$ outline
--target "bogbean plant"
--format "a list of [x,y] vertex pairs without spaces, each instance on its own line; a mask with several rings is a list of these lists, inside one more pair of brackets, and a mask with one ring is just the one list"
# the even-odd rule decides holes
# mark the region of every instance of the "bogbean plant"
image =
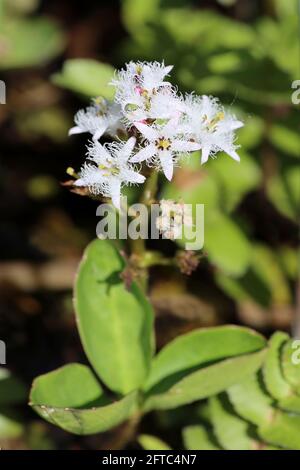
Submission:
[[[296,426],[300,419],[295,413],[299,412],[297,389],[294,385],[294,369],[290,370],[289,357],[285,356],[287,370],[282,377],[273,342],[269,354],[267,342],[261,335],[247,328],[235,326],[225,326],[195,330],[176,338],[157,353],[155,348],[154,317],[152,307],[147,295],[148,268],[156,264],[172,264],[189,274],[199,263],[199,254],[183,251],[172,261],[161,253],[149,251],[141,239],[129,240],[129,245],[106,239],[96,239],[86,249],[77,274],[74,291],[74,304],[78,328],[83,347],[92,367],[73,363],[39,377],[34,381],[30,396],[30,404],[37,413],[50,422],[72,433],[84,435],[104,432],[126,421],[131,427],[130,440],[138,434],[138,425],[145,414],[155,410],[169,410],[207,398],[213,425],[219,420],[221,431],[215,430],[219,443],[225,448],[235,445],[234,438],[228,446],[221,435],[222,427],[235,430],[230,418],[239,424],[241,447],[246,447],[245,431],[253,421],[262,440],[284,447],[297,446],[296,439],[289,441],[287,434],[283,441],[269,430],[276,417],[278,428]],[[122,187],[133,183],[143,185],[141,201],[149,208],[157,197],[157,177],[160,170],[170,182],[173,176],[173,169],[185,155],[200,150],[202,164],[221,150],[238,162],[234,131],[243,124],[224,109],[215,98],[190,94],[182,97],[166,78],[172,67],[157,63],[131,63],[114,76],[112,83],[116,90],[113,102],[97,97],[88,108],[77,113],[70,134],[88,132],[93,136],[88,146],[86,161],[78,174],[72,168],[67,171],[73,176],[72,189],[102,200],[111,200],[117,212],[124,210],[121,195]],[[265,379],[269,394],[263,403],[257,398],[258,383],[253,380],[261,366],[266,372]],[[245,421],[224,411],[221,402],[225,389],[232,400],[237,412]],[[190,449],[195,432],[206,436],[204,428],[185,428],[184,439]],[[145,435],[139,442],[149,441]],[[159,442],[150,436],[151,442]]]

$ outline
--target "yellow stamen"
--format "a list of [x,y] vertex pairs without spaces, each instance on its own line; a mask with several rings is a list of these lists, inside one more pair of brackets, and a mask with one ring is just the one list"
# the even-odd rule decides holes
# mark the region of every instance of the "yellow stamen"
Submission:
[[162,137],[164,138],[160,138],[154,142],[159,150],[169,150],[171,143],[170,139],[166,138]]

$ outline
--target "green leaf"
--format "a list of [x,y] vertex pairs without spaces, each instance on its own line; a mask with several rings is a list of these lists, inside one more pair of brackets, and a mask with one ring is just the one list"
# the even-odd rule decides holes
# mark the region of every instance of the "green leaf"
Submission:
[[0,407],[0,439],[15,439],[21,436],[24,431],[24,427],[16,413],[12,410],[5,406],[5,408]]
[[125,26],[132,35],[136,35],[142,28],[142,32],[144,32],[144,27],[150,19],[155,18],[158,11],[160,0],[153,0],[150,2],[146,2],[143,0],[125,0],[121,3],[122,9],[122,19]]
[[290,340],[283,346],[282,355],[282,367],[284,376],[287,381],[295,391],[296,393],[300,395],[300,372],[299,353],[300,345],[298,341]]
[[265,356],[266,350],[262,350],[258,352],[228,359],[203,368],[186,376],[186,377],[178,381],[173,376],[173,386],[171,379],[165,383],[153,388],[147,398],[145,405],[145,410],[156,409],[168,409],[173,408],[199,400],[221,392],[245,377],[255,372],[261,365]]
[[275,146],[281,151],[297,158],[299,158],[300,154],[299,150],[300,148],[300,140],[299,131],[291,129],[282,125],[278,124],[274,124],[270,130],[269,137],[271,142]]
[[119,276],[124,267],[124,262],[117,250],[109,240],[95,240],[87,248],[80,266],[75,286],[75,307],[80,335],[85,351],[91,363],[101,379],[112,390],[122,394],[126,394],[140,387],[145,380],[149,372],[153,349],[153,315],[151,306],[137,286],[133,283],[130,291],[126,289]]
[[252,268],[256,275],[266,287],[270,294],[270,303],[277,305],[288,305],[291,301],[290,289],[284,273],[283,272],[276,253],[267,246],[260,244],[255,244],[253,247]]
[[233,160],[224,155],[220,155],[216,160],[209,162],[210,173],[215,177],[221,190],[222,198],[221,205],[227,211],[233,211],[235,207],[239,204],[245,195],[259,186],[262,176],[261,171],[254,159],[244,152],[240,152],[241,162],[238,164]]
[[245,275],[237,279],[232,278],[220,272],[216,274],[216,280],[218,284],[229,296],[235,298],[241,305],[243,309],[243,302],[250,306],[250,302],[254,302],[264,307],[270,307],[274,305],[289,305],[291,301],[291,297],[290,288],[285,275],[282,271],[281,264],[278,259],[277,254],[268,247],[260,244],[252,244],[252,252],[251,263],[248,270]]
[[249,424],[236,415],[225,394],[221,394],[221,395],[210,398],[209,403],[210,405],[211,419],[213,426],[214,432],[218,440],[224,449],[229,450],[253,450],[255,442],[249,434]]
[[0,367],[0,405],[18,404],[26,401],[27,395],[27,391],[25,385],[14,376],[10,372],[7,368]]
[[299,165],[293,165],[282,171],[281,174],[277,174],[271,177],[267,183],[267,194],[271,201],[280,213],[296,221],[298,221],[299,212],[300,196],[299,179],[300,181],[300,170]]
[[61,408],[67,407],[74,408],[87,408],[100,401],[103,401],[103,391],[101,385],[88,367],[77,363],[71,363],[56,370],[40,376],[33,382],[30,394],[30,399],[33,404],[47,404]]
[[240,276],[245,273],[251,261],[251,245],[246,236],[236,223],[225,215],[215,211],[208,217],[206,217],[205,226],[205,235],[204,248],[207,252],[211,263],[216,265],[224,272],[233,276]]
[[286,277],[294,281],[298,278],[298,270],[300,259],[300,252],[298,253],[297,249],[286,245],[279,247],[278,253],[279,261],[281,265]]
[[263,424],[259,427],[258,432],[262,439],[272,444],[277,445],[284,448],[295,450],[300,450],[300,435],[299,431],[300,427],[300,416],[286,413],[284,413],[278,410],[274,410],[273,414],[270,416],[268,421]]
[[275,332],[269,341],[269,347],[264,364],[263,369],[264,382],[269,393],[276,399],[280,399],[288,396],[291,392],[291,388],[285,379],[282,373],[281,364],[281,350],[283,346],[289,338],[287,334],[282,332]]
[[300,396],[291,393],[291,395],[286,397],[281,398],[277,403],[277,406],[283,410],[292,412],[300,414]]
[[33,383],[30,395],[30,404],[37,413],[52,424],[56,425],[69,432],[76,434],[92,434],[105,431],[120,424],[133,414],[136,408],[136,393],[133,393],[117,401],[110,403],[103,393],[102,388],[89,368],[83,365],[74,363],[63,367],[57,370],[38,377]]
[[248,328],[233,326],[223,326],[196,330],[176,338],[168,344],[157,354],[153,360],[150,374],[147,380],[144,388],[148,391],[160,382],[179,373],[184,373],[185,375],[196,368],[204,367],[208,364],[228,358],[257,351],[265,347],[266,341],[261,335]]
[[220,450],[220,447],[211,431],[203,426],[201,425],[192,425],[184,428],[182,433],[184,445],[185,449],[190,450]]
[[137,439],[142,448],[146,450],[172,450],[171,447],[160,439],[155,436],[150,435],[146,434],[141,434]]
[[1,21],[0,30],[0,35],[3,42],[0,53],[0,69],[11,69],[23,67],[40,66],[49,61],[64,50],[65,42],[64,35],[60,27],[54,21],[41,17],[28,19],[6,19]]
[[176,171],[174,179],[171,183],[166,182],[163,189],[162,198],[165,199],[172,199],[176,201],[182,200],[187,204],[191,204],[194,206],[197,204],[205,204],[205,208],[212,210],[219,206],[219,200],[220,196],[217,181],[210,177],[209,173],[200,167],[200,157],[195,153],[188,161],[184,161],[182,167]]
[[[241,147],[241,151],[243,149],[251,149],[256,147],[260,144],[263,137],[264,131],[264,122],[262,118],[258,116],[252,115],[250,116],[245,113],[241,117],[244,122],[244,126],[237,131],[238,138],[237,141]],[[243,158],[242,156],[240,167],[243,163]]]
[[260,378],[256,375],[252,374],[240,380],[239,382],[228,388],[227,392],[231,402],[236,412],[245,419],[255,424],[259,425],[267,421],[272,411],[272,398],[264,391]]
[[61,73],[57,73],[52,76],[52,81],[57,85],[68,89],[74,92],[84,95],[89,98],[98,96],[102,96],[107,99],[112,99],[114,95],[114,87],[109,85],[108,84],[113,77],[114,73],[113,67],[107,64],[101,63],[92,59],[68,59],[64,64]]

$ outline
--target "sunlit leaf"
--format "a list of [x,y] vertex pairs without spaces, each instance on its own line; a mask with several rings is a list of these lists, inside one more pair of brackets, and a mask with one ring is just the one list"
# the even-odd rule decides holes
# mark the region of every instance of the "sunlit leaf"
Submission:
[[65,44],[65,40],[64,35],[61,29],[54,21],[47,18],[39,17],[38,18],[22,19],[10,19],[6,18],[1,22],[0,29],[0,69],[11,69],[23,67],[40,66],[48,62],[63,51]]
[[79,364],[70,364],[57,370],[41,376],[36,379],[33,383],[30,395],[30,404],[37,413],[49,422],[58,426],[67,431],[77,434],[92,434],[105,431],[119,424],[127,419],[135,410],[137,405],[135,393],[130,394],[120,400],[112,402],[105,397],[102,388],[89,368]]
[[140,434],[138,438],[138,442],[144,450],[171,450],[171,447],[163,441],[157,437],[152,435],[146,434]]
[[145,404],[145,410],[156,409],[170,409],[199,400],[206,398],[225,390],[232,385],[237,383],[245,377],[255,372],[262,364],[266,350],[262,350],[258,352],[235,357],[221,361],[209,366],[209,365],[189,374],[179,381],[176,374],[169,380],[152,389]]
[[115,392],[126,394],[142,385],[149,371],[153,348],[153,333],[152,328],[153,316],[151,306],[138,287],[133,283],[130,290],[127,290],[119,275],[124,268],[124,262],[114,245],[108,240],[95,240],[88,246],[80,266],[75,287],[75,306],[78,326],[83,346],[88,357],[95,370],[106,385]]
[[114,74],[114,69],[111,65],[99,62],[92,59],[70,59],[64,62],[62,71],[53,75],[52,79],[55,84],[90,98],[92,97],[101,96],[107,99],[112,99],[114,95],[114,87],[108,85]]
[[224,449],[229,450],[252,450],[254,446],[253,438],[249,434],[249,430],[250,426],[248,422],[245,421],[235,414],[225,394],[222,394],[215,397],[213,397],[209,400],[210,406],[211,416],[214,432],[218,440]]
[[210,431],[201,425],[191,425],[184,428],[182,433],[184,445],[187,450],[220,450],[220,447],[211,431]]
[[245,419],[257,425],[259,425],[267,421],[269,416],[272,411],[272,399],[266,392],[259,376],[252,374],[239,381],[239,382],[228,388],[227,392],[231,402],[236,412]]

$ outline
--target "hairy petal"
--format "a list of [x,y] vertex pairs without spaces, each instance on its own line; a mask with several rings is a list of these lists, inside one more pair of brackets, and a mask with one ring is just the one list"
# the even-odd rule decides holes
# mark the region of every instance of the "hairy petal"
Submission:
[[172,153],[169,151],[166,150],[164,151],[159,152],[159,156],[162,168],[165,175],[168,180],[171,181],[173,176],[173,162]]
[[201,145],[199,143],[187,141],[178,140],[174,140],[172,144],[172,150],[180,152],[192,152],[200,149],[201,147]]
[[130,160],[132,162],[141,162],[150,159],[157,151],[157,150],[154,144],[151,144],[142,149],[133,156]]

